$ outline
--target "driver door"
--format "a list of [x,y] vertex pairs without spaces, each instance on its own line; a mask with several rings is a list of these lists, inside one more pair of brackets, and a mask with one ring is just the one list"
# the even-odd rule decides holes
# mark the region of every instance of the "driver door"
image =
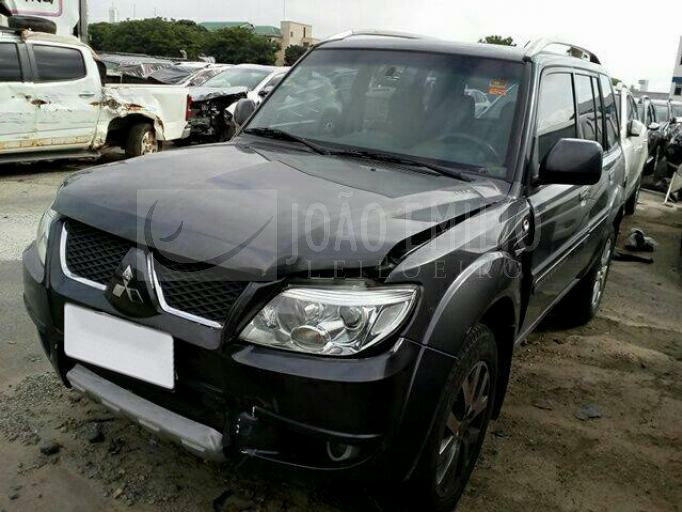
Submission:
[[[532,209],[535,233],[531,255],[532,287],[523,331],[532,327],[543,315],[570,287],[576,281],[581,268],[581,262],[587,238],[590,186],[552,185],[539,185],[530,195],[528,200]],[[537,162],[541,162],[546,155],[561,138],[578,138],[572,73],[568,71],[552,72],[543,74],[540,87],[535,147]]]

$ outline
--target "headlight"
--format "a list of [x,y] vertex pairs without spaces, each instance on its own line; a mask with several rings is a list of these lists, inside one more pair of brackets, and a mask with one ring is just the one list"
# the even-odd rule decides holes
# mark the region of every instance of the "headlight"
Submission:
[[36,237],[36,245],[41,262],[45,264],[49,233],[51,226],[58,214],[50,208],[48,208],[43,215],[38,225]]
[[379,342],[396,331],[412,309],[417,293],[416,286],[404,286],[368,288],[363,285],[314,287],[310,286],[295,286],[285,290],[267,304],[244,329],[240,336],[243,340],[256,344],[293,351],[332,356],[346,356],[355,354]]

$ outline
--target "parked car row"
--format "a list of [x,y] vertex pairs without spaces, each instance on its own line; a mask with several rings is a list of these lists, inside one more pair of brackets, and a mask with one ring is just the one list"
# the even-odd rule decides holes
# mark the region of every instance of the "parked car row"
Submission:
[[0,128],[0,162],[95,156],[105,146],[120,146],[130,157],[157,152],[162,142],[179,140],[189,136],[190,97],[188,88],[171,86],[126,84],[105,84],[106,67],[88,46],[73,37],[65,37],[29,31],[17,31],[0,28],[0,108],[3,118]]
[[[146,60],[138,56],[107,55],[104,61],[87,46],[75,38],[11,29],[0,29],[0,105],[7,121],[0,125],[0,162],[95,156],[104,148],[115,146],[123,148],[128,156],[138,156],[159,151],[163,142],[173,141],[177,144],[226,141],[235,134],[235,126],[232,119],[236,100],[247,97],[258,104],[289,70],[271,66],[160,62],[156,59]],[[137,77],[134,83],[121,83],[121,73]]]
[[647,175],[657,173],[659,177],[669,173],[667,160],[668,147],[673,139],[673,135],[677,130],[677,126],[682,123],[682,103],[668,100],[652,99],[647,96],[641,96],[637,100],[639,118],[649,129],[649,153],[645,171]]
[[[588,323],[599,309],[621,220],[635,194],[647,153],[647,130],[637,117],[634,99],[624,87],[616,90],[597,56],[579,47],[559,54],[548,51],[552,41],[538,41],[525,48],[462,44],[400,34],[367,32],[341,34],[314,47],[262,101],[243,91],[232,116],[239,128],[233,141],[106,165],[66,181],[40,223],[37,238],[23,254],[25,303],[51,363],[64,382],[206,459],[222,460],[230,456],[333,477],[397,481],[418,510],[448,512],[454,509],[477,462],[490,420],[499,415],[507,389],[514,350],[551,310],[558,310],[567,325]],[[203,85],[254,90],[277,70],[261,70],[258,80],[242,81],[255,69],[234,67]]]

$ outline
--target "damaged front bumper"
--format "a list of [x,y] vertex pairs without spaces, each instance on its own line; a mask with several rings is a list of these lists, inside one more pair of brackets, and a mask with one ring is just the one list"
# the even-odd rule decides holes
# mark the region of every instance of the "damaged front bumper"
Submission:
[[[173,335],[175,343],[176,387],[168,390],[69,358],[64,352],[63,319],[65,303],[77,304],[120,317],[99,291],[64,276],[54,257],[45,272],[33,245],[23,253],[26,308],[37,327],[45,352],[65,384],[80,390],[115,412],[127,417],[155,433],[177,442],[203,458],[217,461],[236,456],[329,475],[336,474],[354,478],[402,479],[409,473],[430,428],[432,415],[428,401],[413,396],[412,388],[425,386],[414,378],[429,379],[451,366],[452,359],[407,339],[396,338],[384,352],[357,359],[332,359],[279,351],[231,340],[210,347],[209,335],[187,320],[164,318],[156,319]],[[439,393],[436,385],[433,395],[437,399]]]

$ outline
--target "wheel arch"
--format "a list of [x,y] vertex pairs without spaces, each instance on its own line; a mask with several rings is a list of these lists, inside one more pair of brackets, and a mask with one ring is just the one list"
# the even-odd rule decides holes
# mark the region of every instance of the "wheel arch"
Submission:
[[127,138],[127,135],[131,128],[136,125],[142,123],[151,125],[158,137],[159,133],[155,119],[146,115],[139,113],[135,113],[122,117],[113,118],[109,123],[107,133],[107,143],[118,146],[123,146]]
[[494,302],[483,314],[479,321],[493,332],[497,347],[499,371],[497,387],[495,391],[495,406],[493,412],[493,418],[499,417],[508,386],[511,370],[511,365],[515,339],[518,328],[518,320],[517,307],[511,297],[503,296]]

